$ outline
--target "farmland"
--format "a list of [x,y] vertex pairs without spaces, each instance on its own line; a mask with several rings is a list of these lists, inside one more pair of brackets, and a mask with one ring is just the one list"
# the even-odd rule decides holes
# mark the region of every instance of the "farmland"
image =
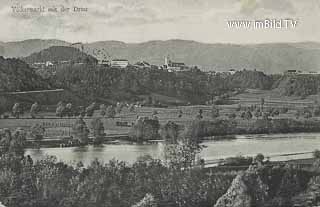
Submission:
[[[212,120],[211,115],[211,105],[194,105],[192,106],[173,106],[165,108],[145,107],[137,107],[134,112],[130,112],[127,108],[125,108],[113,118],[101,117],[100,110],[96,110],[92,117],[85,117],[84,119],[88,127],[90,128],[92,119],[100,116],[103,122],[106,135],[119,134],[128,134],[130,127],[138,117],[151,117],[155,111],[161,125],[165,124],[168,121],[173,121],[178,124],[187,126],[196,117],[200,110],[202,110],[203,120]],[[242,111],[235,110],[241,105],[244,110],[248,107],[255,105],[259,106],[262,98],[264,98],[264,106],[266,111],[269,108],[275,108],[280,109],[285,107],[289,109],[287,113],[280,113],[280,115],[273,118],[295,118],[296,110],[306,107],[312,107],[318,98],[317,96],[310,96],[303,100],[298,97],[288,97],[280,96],[277,91],[267,90],[252,90],[248,89],[243,93],[228,98],[234,102],[230,105],[219,105],[219,115],[218,119],[228,119],[228,115],[232,113],[237,114],[235,119],[238,123],[238,125],[246,125],[250,122],[254,122],[256,119],[254,116],[252,120],[243,120],[240,116]],[[30,115],[27,113],[23,115],[20,119],[15,119],[11,118],[7,119],[0,119],[0,128],[8,128],[12,129],[17,127],[28,128],[38,123],[43,125],[46,129],[46,137],[59,136],[70,136],[72,126],[76,119],[76,117],[68,118],[58,118],[53,111],[43,111],[39,114],[37,119],[29,119]],[[123,122],[127,123],[127,126],[119,126],[118,122]],[[181,118],[179,116],[182,111]]]

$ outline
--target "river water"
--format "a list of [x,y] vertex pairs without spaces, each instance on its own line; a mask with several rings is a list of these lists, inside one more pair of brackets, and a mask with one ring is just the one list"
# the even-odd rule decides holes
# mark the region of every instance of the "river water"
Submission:
[[[235,156],[241,155],[244,156],[253,156],[260,153],[270,157],[270,160],[287,160],[312,157],[312,153],[282,156],[286,154],[311,152],[316,149],[320,149],[320,133],[295,133],[293,134],[254,135],[242,135],[236,136],[237,139],[232,140],[206,141],[202,143],[205,147],[199,155],[206,160],[211,160]],[[27,149],[26,154],[30,155],[37,160],[42,159],[47,155],[54,155],[59,160],[69,163],[80,161],[87,165],[96,158],[101,161],[106,162],[112,159],[115,159],[132,163],[140,156],[147,155],[157,158],[162,158],[164,145],[162,143],[143,145],[123,143],[121,144],[114,144],[98,146],[73,147],[65,148],[53,148]]]

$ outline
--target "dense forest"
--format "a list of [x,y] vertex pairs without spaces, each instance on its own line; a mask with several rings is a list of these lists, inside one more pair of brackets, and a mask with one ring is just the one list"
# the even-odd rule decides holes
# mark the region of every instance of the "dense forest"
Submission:
[[6,59],[2,57],[0,57],[0,91],[17,91],[30,90],[47,89],[51,86],[43,80],[40,76],[36,74],[35,70],[29,67],[29,65],[22,61],[18,59]]
[[59,46],[54,46],[47,49],[41,51],[37,53],[34,53],[27,57],[21,59],[27,63],[44,62],[48,61],[53,62],[69,61],[72,62],[80,62],[90,64],[97,63],[97,60],[92,56],[82,52],[79,49],[71,47]]
[[[223,97],[224,98],[247,89],[277,90],[281,95],[305,97],[319,92],[319,88],[320,76],[314,75],[267,75],[262,72],[246,70],[238,71],[232,75],[223,73],[213,74],[203,72],[199,69],[195,68],[187,72],[171,73],[164,70],[146,68],[142,69],[131,66],[125,69],[113,68],[95,64],[95,59],[90,60],[90,56],[84,56],[88,61],[82,64],[73,63],[57,65],[54,69],[55,71],[50,76],[42,77],[38,75],[37,70],[32,68],[21,60],[0,58],[0,91],[20,91],[44,89],[57,88],[62,88],[66,91],[62,94],[49,96],[44,94],[35,97],[40,99],[43,104],[53,104],[59,102],[61,98],[75,103],[86,104],[93,101],[114,103],[118,101],[141,101],[147,99],[154,103],[160,102],[163,104],[202,104],[208,101]],[[55,47],[48,49],[53,53],[58,54],[63,47]],[[46,52],[31,55],[41,56],[40,60],[46,60]],[[78,49],[72,48],[72,50],[77,50],[81,58],[82,54]],[[24,97],[28,103],[31,97]],[[65,56],[61,52],[60,57]]]

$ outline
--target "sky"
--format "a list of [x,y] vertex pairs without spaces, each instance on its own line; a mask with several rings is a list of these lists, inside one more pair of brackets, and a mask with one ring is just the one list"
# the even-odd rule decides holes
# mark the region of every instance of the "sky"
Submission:
[[[184,39],[208,43],[232,43],[241,44],[279,42],[291,42],[314,41],[320,42],[320,0],[315,0],[0,0],[0,23],[1,27],[0,40],[4,42],[31,39],[59,39],[71,42],[89,42],[111,40],[130,42],[143,42],[153,40]],[[239,20],[253,21],[266,19],[291,19],[297,21],[296,27],[276,29],[232,28],[228,27],[228,21]],[[11,6],[21,6],[25,8],[36,8],[43,5],[46,12],[14,12]],[[56,7],[60,10],[62,6],[66,8],[87,8],[87,11],[79,12],[47,12],[48,8]]]

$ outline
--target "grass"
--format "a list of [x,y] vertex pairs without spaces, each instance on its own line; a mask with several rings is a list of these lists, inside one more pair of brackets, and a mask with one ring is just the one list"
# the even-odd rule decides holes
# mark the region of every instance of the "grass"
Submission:
[[[196,116],[201,108],[203,112],[203,120],[210,120],[211,106],[199,105],[194,105],[192,106],[181,106],[165,108],[144,107],[136,108],[136,112],[130,112],[126,109],[125,109],[113,119],[109,118],[102,118],[104,125],[107,134],[121,134],[128,133],[131,127],[124,127],[116,126],[116,122],[121,121],[123,122],[134,123],[138,116],[149,116],[150,118],[155,109],[158,113],[157,115],[161,124],[164,124],[170,120],[182,125],[186,125],[192,121]],[[280,114],[280,116],[275,118],[295,118],[295,113],[297,109],[308,106],[312,106],[317,96],[310,96],[303,100],[297,97],[286,97],[280,96],[276,91],[251,90],[245,92],[230,98],[235,100],[236,104],[230,105],[224,105],[218,106],[220,110],[220,118],[226,118],[230,113],[234,113],[238,116],[236,119],[240,125],[246,126],[249,122],[247,120],[243,120],[239,117],[242,112],[237,112],[236,109],[240,103],[242,107],[247,107],[253,105],[260,105],[261,98],[265,98],[265,108],[274,107],[279,108],[286,107],[290,109],[287,114]],[[56,117],[53,112],[44,112],[38,115],[45,118],[34,119],[24,119],[31,116],[27,113],[22,117],[23,119],[0,119],[0,128],[8,128],[13,129],[18,127],[27,128],[37,123],[52,123],[53,127],[47,127],[49,131],[58,131],[60,130],[69,131],[69,128],[64,125],[71,125],[75,122],[75,118],[63,118],[61,119]],[[92,118],[85,118],[88,127],[90,128]],[[99,111],[95,111],[94,117],[99,117]],[[181,118],[178,117],[181,109],[183,113]],[[252,121],[256,119],[254,117]]]

